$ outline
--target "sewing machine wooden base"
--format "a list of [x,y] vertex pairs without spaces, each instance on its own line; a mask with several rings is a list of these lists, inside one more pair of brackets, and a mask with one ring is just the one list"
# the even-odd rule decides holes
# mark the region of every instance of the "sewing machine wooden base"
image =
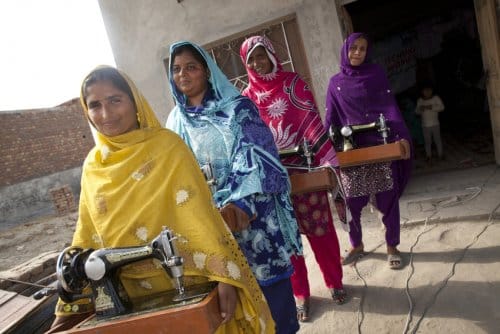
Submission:
[[339,161],[340,167],[349,167],[373,163],[381,162],[404,159],[409,156],[409,147],[399,140],[393,143],[374,146],[363,148],[355,149],[343,152],[337,152],[337,156]]
[[137,312],[102,321],[97,321],[93,316],[84,321],[70,330],[61,333],[98,334],[102,333],[111,334],[140,333],[200,333],[204,334],[213,333],[220,325],[222,321],[220,314],[218,300],[217,288],[213,288],[209,294],[199,300],[186,301],[184,306],[176,306],[172,308],[154,310],[146,312]]
[[299,173],[290,175],[291,189],[291,194],[294,195],[326,190],[330,191],[336,188],[337,184],[337,180],[332,169],[327,167],[314,169],[305,173]]

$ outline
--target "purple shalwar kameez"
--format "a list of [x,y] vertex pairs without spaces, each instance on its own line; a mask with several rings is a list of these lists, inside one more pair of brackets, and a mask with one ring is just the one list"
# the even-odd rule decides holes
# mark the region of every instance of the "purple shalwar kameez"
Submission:
[[[411,138],[390,88],[389,82],[382,67],[376,64],[366,62],[369,57],[370,45],[368,45],[365,63],[358,66],[351,66],[348,56],[349,48],[356,39],[362,37],[368,40],[363,33],[353,33],[345,40],[341,53],[341,71],[330,79],[326,100],[325,126],[327,130],[332,125],[338,128],[347,125],[367,124],[378,120],[380,114],[383,114],[390,129],[388,143],[403,139],[407,140],[411,144]],[[342,181],[346,191],[347,203],[352,215],[349,234],[352,247],[357,247],[362,244],[361,211],[370,201],[382,214],[382,220],[386,228],[386,242],[388,246],[395,247],[400,243],[400,223],[399,200],[409,179],[412,163],[412,158],[405,160],[400,160],[345,168],[341,169]],[[366,147],[383,144],[383,139],[379,133],[373,131],[355,134],[355,140],[358,147]]]

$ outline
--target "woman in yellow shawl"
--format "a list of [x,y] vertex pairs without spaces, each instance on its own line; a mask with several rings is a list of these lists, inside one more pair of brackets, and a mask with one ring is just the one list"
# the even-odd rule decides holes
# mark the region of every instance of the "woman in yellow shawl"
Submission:
[[[81,90],[81,101],[86,116],[96,132],[96,145],[89,153],[83,165],[78,221],[72,244],[82,248],[128,247],[147,244],[161,232],[165,225],[183,240],[176,245],[184,261],[185,285],[217,280],[220,310],[223,322],[216,333],[272,333],[274,325],[268,306],[250,269],[234,238],[212,203],[210,191],[192,153],[178,136],[169,130],[162,128],[149,105],[130,79],[123,72],[111,67],[101,66],[92,71],[84,80]],[[124,266],[119,277],[129,297],[145,296],[175,288],[167,274],[150,259]],[[70,304],[59,300],[56,310],[56,320],[52,326],[62,329],[84,315],[93,312],[93,306],[88,299],[82,299]]]

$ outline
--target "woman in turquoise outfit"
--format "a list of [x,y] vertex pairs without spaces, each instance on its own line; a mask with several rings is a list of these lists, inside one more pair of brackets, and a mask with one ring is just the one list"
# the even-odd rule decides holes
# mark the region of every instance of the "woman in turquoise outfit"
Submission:
[[191,42],[184,41],[173,44],[170,49],[169,77],[171,89],[176,105],[168,117],[167,127],[179,134],[193,151],[201,168],[210,166],[215,181],[212,186],[214,202],[221,211],[247,259],[254,274],[265,295],[275,322],[277,333],[295,333],[299,328],[290,280],[293,270],[289,256],[302,253],[302,246],[291,202],[288,174],[280,162],[271,132],[261,119],[257,109],[251,100],[242,96],[228,80],[205,50]]

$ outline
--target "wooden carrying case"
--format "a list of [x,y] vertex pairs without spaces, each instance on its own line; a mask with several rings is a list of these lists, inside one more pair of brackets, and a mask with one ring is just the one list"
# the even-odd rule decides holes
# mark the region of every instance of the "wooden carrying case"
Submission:
[[299,173],[290,175],[291,189],[291,194],[294,195],[312,192],[328,190],[332,190],[336,188],[337,184],[337,180],[333,170],[329,167],[320,168],[311,170],[304,173]]
[[180,306],[173,308],[148,312],[143,314],[122,316],[102,322],[92,322],[93,316],[68,331],[61,333],[98,334],[102,333],[111,334],[140,333],[190,333],[203,334],[214,333],[220,325],[222,321],[220,314],[218,300],[217,288],[214,288],[204,299],[198,302],[184,306]]
[[359,165],[403,159],[407,159],[409,156],[409,148],[401,141],[397,141],[393,143],[373,146],[364,148],[355,149],[343,152],[337,152],[337,156],[339,161],[340,167],[350,167]]

